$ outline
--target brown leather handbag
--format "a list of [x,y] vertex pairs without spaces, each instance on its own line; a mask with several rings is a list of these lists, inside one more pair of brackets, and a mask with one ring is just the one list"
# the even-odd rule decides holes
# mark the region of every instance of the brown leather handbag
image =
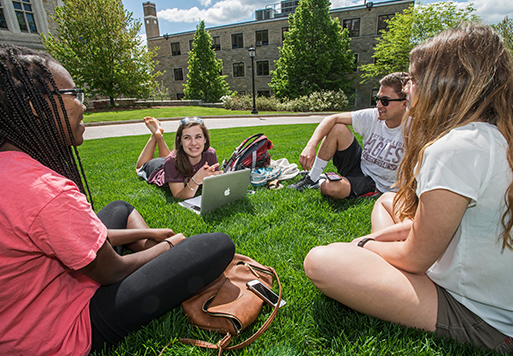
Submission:
[[[263,265],[243,255],[235,254],[234,258],[222,275],[195,295],[182,303],[183,311],[189,317],[192,324],[204,330],[215,331],[226,336],[216,344],[200,340],[188,339],[179,339],[182,343],[219,350],[219,355],[222,355],[223,350],[235,350],[245,347],[257,339],[269,326],[277,314],[282,297],[282,290],[280,281],[274,269]],[[245,341],[236,345],[229,346],[231,339],[255,321],[261,310],[264,302],[246,286],[246,282],[257,279],[268,287],[272,289],[273,274],[275,276],[279,287],[279,296],[277,305],[267,320],[258,331]]]

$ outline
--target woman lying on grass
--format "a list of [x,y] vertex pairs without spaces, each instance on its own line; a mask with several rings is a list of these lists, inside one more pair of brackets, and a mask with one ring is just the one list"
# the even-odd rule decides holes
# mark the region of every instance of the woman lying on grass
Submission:
[[311,250],[304,261],[306,274],[324,294],[360,312],[386,320],[433,332],[440,337],[447,337],[479,347],[505,352],[513,352],[513,286],[511,274],[513,270],[513,241],[512,236],[513,186],[512,179],[513,157],[513,66],[511,55],[497,34],[489,26],[468,24],[444,32],[413,49],[410,55],[410,74],[403,89],[411,106],[406,115],[413,118],[410,125],[404,129],[405,155],[400,167],[399,188],[396,196],[383,195],[376,204],[373,214],[373,233],[350,243],[336,243]]
[[[0,202],[0,332],[0,355],[83,355],[116,344],[131,332],[163,315],[219,276],[234,257],[234,244],[226,234],[204,234],[187,238],[168,229],[149,229],[142,217],[130,204],[119,201],[109,204],[96,215],[85,194],[89,191],[77,149],[83,142],[83,90],[76,89],[70,74],[56,61],[47,54],[16,46],[0,45],[0,184],[2,191]],[[126,244],[137,252],[121,256],[111,246]]]
[[[151,136],[138,158],[136,169],[137,174],[145,179],[150,183],[160,186],[168,185],[173,196],[178,199],[185,199],[192,198],[202,184],[205,177],[215,175],[220,173],[217,156],[214,148],[210,147],[210,139],[208,130],[201,119],[197,117],[182,119],[176,133],[175,140],[175,149],[170,151],[163,137],[163,129],[157,119],[145,116],[144,121],[151,132]],[[153,158],[157,146],[158,147],[159,158]]]

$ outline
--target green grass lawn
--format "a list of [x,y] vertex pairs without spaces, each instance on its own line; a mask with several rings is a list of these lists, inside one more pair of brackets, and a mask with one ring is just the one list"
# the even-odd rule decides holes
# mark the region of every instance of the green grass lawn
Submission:
[[[339,201],[323,198],[316,190],[307,190],[301,193],[288,189],[271,191],[263,187],[255,189],[257,193],[244,200],[232,203],[204,216],[197,215],[178,205],[169,190],[149,185],[136,176],[134,169],[136,160],[148,136],[135,136],[85,141],[80,150],[97,211],[113,200],[120,199],[132,203],[147,221],[150,227],[169,227],[188,236],[206,232],[225,232],[234,240],[238,253],[248,255],[261,263],[275,268],[283,285],[283,296],[287,303],[280,311],[268,330],[256,341],[242,350],[226,353],[226,355],[263,355],[267,356],[318,355],[486,355],[491,353],[477,351],[468,346],[438,339],[431,334],[382,321],[351,310],[321,294],[306,277],[303,270],[303,259],[312,247],[338,241],[347,241],[370,232],[370,216],[375,200],[362,198]],[[177,339],[184,337],[206,339],[215,343],[221,338],[216,334],[198,330],[190,326],[181,309],[177,308],[126,339],[118,345],[102,355],[158,355],[170,341],[170,346],[164,350],[163,355],[217,355],[216,351],[206,350],[180,344]],[[235,147],[245,138],[257,132],[264,132],[272,141],[275,147],[270,151],[272,159],[287,158],[296,164],[301,151],[315,128],[315,124],[283,125],[211,130],[211,141],[220,161],[229,157]],[[242,338],[249,336],[260,327],[272,310],[266,305],[258,320],[242,334]],[[175,133],[165,133],[166,140],[172,143]],[[334,170],[331,162],[326,170]],[[297,181],[298,177],[286,183]]]
[[[84,123],[99,122],[116,121],[139,120],[147,116],[158,118],[174,118],[190,116],[197,116],[201,117],[206,116],[232,116],[251,115],[251,111],[244,111],[228,110],[221,108],[215,108],[195,106],[178,106],[174,107],[168,107],[141,109],[127,110],[96,112],[84,112]],[[284,112],[272,112],[262,111],[258,114],[284,114]],[[285,112],[285,114],[294,114],[289,112]]]

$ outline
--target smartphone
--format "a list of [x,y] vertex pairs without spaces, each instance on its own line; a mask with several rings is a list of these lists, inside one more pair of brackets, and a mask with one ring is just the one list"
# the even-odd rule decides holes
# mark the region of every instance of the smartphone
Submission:
[[335,181],[342,180],[342,177],[336,173],[334,172],[328,172],[324,174],[326,175],[326,177],[331,181]]
[[[247,283],[248,288],[252,291],[258,296],[273,307],[276,307],[278,300],[279,296],[258,280],[255,279],[248,282]],[[280,308],[287,303],[282,299],[279,306]]]

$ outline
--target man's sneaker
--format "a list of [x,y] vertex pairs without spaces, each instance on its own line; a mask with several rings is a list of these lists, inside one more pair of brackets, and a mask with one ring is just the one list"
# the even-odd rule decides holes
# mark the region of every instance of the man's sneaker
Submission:
[[307,188],[316,188],[315,186],[317,185],[318,181],[316,182],[312,181],[309,175],[306,175],[306,176],[296,183],[291,185],[288,185],[287,188],[291,189],[295,189],[300,192],[303,190]]

